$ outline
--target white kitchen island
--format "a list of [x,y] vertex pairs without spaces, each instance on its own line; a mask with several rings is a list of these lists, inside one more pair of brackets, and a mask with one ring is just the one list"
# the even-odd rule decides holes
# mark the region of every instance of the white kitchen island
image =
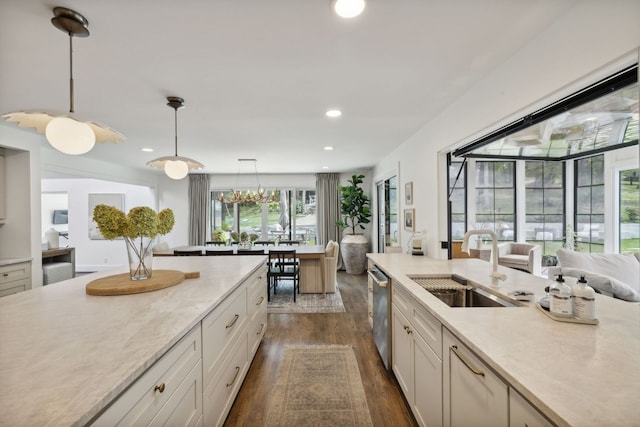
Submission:
[[[518,393],[554,424],[565,426],[640,426],[640,305],[597,295],[596,308],[597,326],[553,321],[531,303],[523,302],[520,307],[488,308],[451,308],[419,286],[408,275],[426,275],[457,274],[470,280],[476,285],[508,298],[507,293],[513,290],[528,290],[535,293],[535,302],[544,295],[544,289],[551,281],[500,266],[498,271],[507,274],[507,281],[493,287],[490,277],[491,264],[476,259],[438,260],[401,254],[368,254],[369,260],[391,277],[392,288],[403,291],[419,303],[416,325],[420,327],[420,310],[425,310],[433,320],[431,324],[441,324],[442,330],[441,338],[430,343],[439,355],[442,368],[444,425],[454,424],[447,414],[447,402],[452,391],[446,384],[455,355],[451,352],[442,336],[452,334],[476,357],[488,367],[487,374],[494,373],[508,386],[509,399],[518,398]],[[402,329],[405,324],[393,329],[400,338],[413,330]],[[416,339],[416,360],[425,346],[422,341]],[[507,408],[507,416],[515,415],[515,404],[510,399]],[[415,400],[420,405],[420,385],[416,385]],[[416,327],[414,337],[422,331]],[[396,312],[398,320],[405,318]]]
[[[97,278],[127,272],[120,269],[83,276],[32,290],[0,298],[0,426],[73,426],[90,424],[106,408],[117,399],[187,334],[199,341],[201,327],[203,355],[197,354],[197,363],[203,365],[198,376],[202,393],[206,393],[208,379],[213,392],[220,376],[214,367],[231,365],[231,376],[239,378],[233,390],[239,387],[266,327],[266,276],[264,272],[265,257],[236,256],[219,259],[212,257],[170,257],[153,259],[153,268],[201,273],[199,278],[186,280],[178,285],[152,292],[118,296],[92,296],[85,293],[85,284]],[[227,329],[256,327],[259,332],[230,335],[228,348],[224,347],[224,335],[207,351],[205,332],[221,323],[224,332],[225,324],[230,325]],[[244,365],[236,370],[235,355],[244,355]],[[231,322],[211,315],[220,312],[233,316]],[[215,355],[211,364],[207,366],[207,352]],[[219,404],[229,406],[228,400]],[[234,309],[240,313],[236,319]]]

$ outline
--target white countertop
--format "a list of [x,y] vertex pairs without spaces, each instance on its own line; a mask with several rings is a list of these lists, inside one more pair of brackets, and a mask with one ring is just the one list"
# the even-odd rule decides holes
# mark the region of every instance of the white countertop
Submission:
[[399,283],[415,295],[419,301],[449,329],[526,398],[558,425],[585,426],[619,426],[640,425],[640,305],[597,295],[596,310],[599,326],[554,321],[538,310],[533,303],[522,303],[523,307],[501,308],[451,308],[411,280],[407,275],[457,274],[470,280],[481,287],[504,296],[511,290],[528,290],[536,293],[535,302],[544,295],[544,288],[552,281],[501,266],[498,271],[507,274],[507,280],[496,287],[492,285],[490,277],[491,264],[477,259],[436,260],[402,254],[368,254],[369,258],[392,278],[392,287]]
[[0,266],[10,265],[25,262],[29,262],[33,259],[29,257],[14,258],[8,257],[0,257]]
[[218,259],[213,257],[160,257],[153,260],[153,269],[170,269],[188,272],[200,271],[200,278],[187,280],[177,285],[153,292],[119,296],[91,296],[86,294],[85,285],[96,278],[123,273],[125,268],[88,275],[0,298],[0,426],[84,425],[117,396],[228,295],[240,283],[263,263],[261,257],[237,256]]

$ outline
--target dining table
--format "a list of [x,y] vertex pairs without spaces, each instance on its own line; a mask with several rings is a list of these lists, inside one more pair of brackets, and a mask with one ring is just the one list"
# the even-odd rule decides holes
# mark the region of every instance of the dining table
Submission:
[[250,250],[263,249],[265,256],[268,255],[268,250],[296,249],[296,255],[300,261],[300,293],[321,293],[326,296],[325,259],[325,248],[321,245],[253,245],[250,247],[244,248],[239,245],[234,244],[229,246],[208,245],[190,246],[181,246],[175,247],[162,251],[154,251],[153,256],[174,256],[174,250],[183,251],[200,251],[202,255],[206,255],[206,252],[233,250],[233,254],[227,256],[232,256],[243,255],[243,251]]

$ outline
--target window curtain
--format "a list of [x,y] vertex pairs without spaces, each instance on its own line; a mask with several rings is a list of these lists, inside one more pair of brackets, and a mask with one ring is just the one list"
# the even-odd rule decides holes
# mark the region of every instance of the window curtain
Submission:
[[204,245],[206,241],[206,234],[208,213],[210,204],[209,201],[210,194],[209,181],[209,176],[205,174],[189,174],[189,208],[190,212],[189,219],[189,246],[196,246]]
[[338,188],[339,182],[339,174],[335,173],[318,173],[316,177],[317,211],[318,244],[322,245],[326,245],[329,240],[333,240],[339,243],[339,230],[335,223],[340,219],[340,204]]

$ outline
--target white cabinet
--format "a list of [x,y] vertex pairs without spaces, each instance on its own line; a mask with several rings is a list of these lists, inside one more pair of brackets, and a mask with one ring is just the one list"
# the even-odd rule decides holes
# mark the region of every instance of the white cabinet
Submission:
[[495,374],[476,356],[451,333],[445,328],[443,333],[444,363],[443,393],[444,401],[444,426],[478,426],[497,427],[509,425],[509,399],[508,386],[500,377]]
[[201,352],[201,329],[199,324],[165,354],[109,407],[94,421],[93,426],[152,426],[159,425],[182,426],[202,426],[202,375]]
[[[368,320],[371,328],[373,328],[373,286],[374,286],[372,277],[368,275],[368,304],[367,315],[368,313]],[[373,264],[369,259],[368,264],[368,270],[371,270],[374,266],[374,262]]]
[[29,261],[0,266],[0,297],[23,291],[31,288],[31,262]]
[[509,390],[509,423],[510,427],[553,427],[551,423],[516,391],[512,387]]
[[441,324],[407,292],[395,285],[392,289],[392,363],[393,371],[419,425],[424,426],[442,426],[442,370],[441,349],[442,339]]
[[246,375],[252,360],[265,332],[267,324],[266,265],[257,270],[248,278],[213,311],[202,320],[203,360],[203,382],[204,386],[203,399],[203,426],[217,426],[223,424]]
[[3,224],[5,222],[6,210],[5,203],[6,205],[6,193],[5,186],[7,181],[5,175],[6,174],[5,169],[5,157],[0,155],[0,224]]

